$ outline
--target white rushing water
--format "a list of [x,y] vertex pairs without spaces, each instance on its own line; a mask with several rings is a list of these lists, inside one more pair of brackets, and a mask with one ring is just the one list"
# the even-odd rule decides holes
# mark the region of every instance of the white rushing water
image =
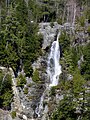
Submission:
[[60,33],[58,33],[57,38],[57,40],[52,43],[51,49],[48,59],[48,65],[47,72],[50,79],[50,85],[48,86],[54,86],[58,85],[59,76],[61,73],[61,65],[59,64],[60,60],[60,52],[59,43],[58,38],[59,40]]
[[40,115],[43,109],[43,107],[44,95],[45,95],[44,92],[40,99],[40,102],[37,106],[35,112],[36,113],[39,118],[40,116]]
[[46,91],[49,90],[50,90],[51,87],[54,86],[58,85],[59,76],[61,73],[61,65],[59,64],[60,56],[60,52],[59,43],[58,38],[59,40],[60,33],[58,33],[57,38],[57,40],[53,42],[51,47],[49,56],[48,57],[48,63],[47,72],[50,79],[50,83],[48,88],[47,86],[46,88],[42,95],[40,99],[40,101],[36,108],[35,112],[38,116],[39,118],[41,114],[41,112],[42,112],[44,108],[43,107],[43,103]]

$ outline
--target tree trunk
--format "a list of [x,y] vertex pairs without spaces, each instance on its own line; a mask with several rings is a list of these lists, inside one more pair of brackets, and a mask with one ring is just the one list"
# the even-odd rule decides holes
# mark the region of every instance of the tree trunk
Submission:
[[66,5],[64,8],[62,19],[62,25],[64,23],[65,17]]

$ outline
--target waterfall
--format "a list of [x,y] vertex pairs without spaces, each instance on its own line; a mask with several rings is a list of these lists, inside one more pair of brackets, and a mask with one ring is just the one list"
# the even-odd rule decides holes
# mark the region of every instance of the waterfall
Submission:
[[35,110],[35,112],[38,116],[39,118],[41,113],[41,112],[43,109],[43,104],[45,92],[44,92],[40,99],[40,102],[37,106]]
[[48,58],[48,63],[47,72],[50,79],[50,85],[48,86],[54,86],[58,85],[59,76],[61,73],[61,65],[59,64],[60,56],[60,52],[59,43],[58,38],[59,40],[60,33],[58,33],[57,38],[57,40],[52,43],[50,54]]
[[51,47],[49,57],[48,55],[48,60],[47,65],[48,63],[47,67],[48,65],[47,69],[48,77],[50,78],[50,82],[49,86],[47,86],[40,99],[40,101],[35,110],[35,112],[39,118],[41,116],[41,112],[42,112],[44,108],[43,107],[43,103],[45,96],[46,92],[49,90],[50,90],[51,87],[54,86],[58,85],[59,76],[61,73],[61,65],[59,64],[60,56],[60,52],[59,43],[58,38],[59,40],[60,33],[58,33],[57,38],[57,40],[53,42]]

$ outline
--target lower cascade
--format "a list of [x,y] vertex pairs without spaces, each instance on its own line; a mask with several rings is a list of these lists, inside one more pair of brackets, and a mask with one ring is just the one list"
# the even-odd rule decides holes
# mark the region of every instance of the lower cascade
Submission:
[[41,117],[42,110],[44,110],[43,106],[44,96],[45,98],[45,93],[49,90],[50,90],[51,87],[59,85],[58,84],[59,79],[59,75],[60,75],[62,71],[61,70],[61,65],[59,64],[60,60],[59,62],[60,58],[60,54],[59,41],[58,40],[60,35],[60,31],[57,36],[57,40],[52,43],[49,56],[48,55],[47,68],[47,73],[50,80],[50,84],[48,85],[47,86],[40,99],[40,101],[36,108],[35,112],[39,118],[40,117]]
[[38,116],[39,118],[43,109],[43,105],[44,97],[45,94],[43,93],[40,99],[40,102],[37,106],[35,112]]

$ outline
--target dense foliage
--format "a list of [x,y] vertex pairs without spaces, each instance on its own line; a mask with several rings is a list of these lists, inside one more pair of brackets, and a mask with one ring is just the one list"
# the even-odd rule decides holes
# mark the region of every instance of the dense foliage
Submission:
[[7,73],[5,73],[0,70],[0,108],[6,109],[10,109],[11,106],[10,105],[12,101],[13,94],[12,93],[12,80],[11,75],[10,75]]
[[[26,84],[26,79],[25,77],[28,76],[28,77],[32,76],[32,80],[37,83],[40,83],[41,81],[38,70],[33,71],[32,67],[31,66],[34,61],[42,54],[41,47],[42,49],[42,39],[43,41],[42,35],[38,34],[39,26],[38,28],[38,23],[43,22],[51,22],[51,26],[53,26],[53,22],[57,21],[58,23],[62,24],[66,22],[67,12],[66,8],[66,4],[68,0],[6,0],[6,3],[4,0],[0,0],[0,66],[4,66],[7,68],[11,67],[13,69],[17,82],[17,87],[19,87],[24,88],[24,93],[24,94],[28,94],[28,88],[23,86]],[[74,35],[77,34],[78,31],[82,33],[83,32],[87,32],[89,36],[90,34],[90,26],[88,26],[86,31],[85,24],[87,18],[89,24],[90,22],[90,0],[76,0],[78,4],[80,7],[82,13],[81,17],[77,17],[76,23],[79,26],[75,34],[69,33],[69,35],[67,31],[63,31],[62,30],[61,35],[59,40],[62,53],[61,56],[61,60],[60,60],[62,67],[62,75],[63,73],[62,81],[60,78],[60,84],[58,88],[61,89],[64,98],[60,101],[58,107],[54,111],[51,116],[51,120],[77,120],[75,119],[84,120],[90,120],[90,95],[88,91],[88,88],[90,88],[90,82],[89,84],[90,78],[90,43],[82,47],[82,45],[76,45],[74,41],[75,37]],[[2,73],[2,70],[0,70],[0,108],[6,109],[10,109],[10,105],[12,101],[13,94],[12,93],[12,86],[11,75],[7,74],[7,72]],[[50,94],[51,96],[55,96],[56,92],[56,88],[52,86]],[[81,55],[83,55],[84,59],[81,64],[79,70],[78,67],[78,62],[80,59]],[[72,74],[73,78],[72,80],[66,80],[66,78],[68,74]],[[25,74],[25,76],[24,76],[21,73],[18,77],[18,72],[22,70],[24,70]],[[16,117],[16,111],[12,111],[12,118]],[[84,7],[84,11],[83,11],[82,7],[83,5]],[[74,46],[72,45],[74,42]]]
[[[14,1],[10,1],[6,6],[3,0],[2,3],[0,0],[0,6],[4,6],[2,7],[4,8],[0,7],[0,47],[0,66],[4,66],[7,68],[11,67],[12,68],[16,78],[18,76],[17,81],[17,86],[23,88],[24,84],[26,84],[26,80],[24,76],[20,75],[19,77],[17,72],[23,69],[24,69],[26,76],[31,76],[33,72],[31,65],[37,58],[41,54],[42,40],[42,36],[40,35],[38,35],[38,23],[34,22],[35,23],[31,22],[31,18],[33,17],[29,16],[28,6],[26,6],[26,4],[24,0],[19,0]],[[0,71],[0,104],[0,108],[9,109],[10,109],[10,105],[13,98],[12,91],[12,85],[11,76],[8,74],[4,75],[4,73],[1,73],[3,71]],[[30,10],[31,8],[31,7],[36,3],[33,3],[29,5]],[[26,91],[25,89],[25,95],[26,93],[27,89]]]
[[37,83],[40,81],[39,73],[37,69],[35,69],[35,71],[33,73],[32,80]]
[[22,0],[18,2],[17,1],[13,4],[17,4],[15,5],[10,6],[10,10],[8,11],[11,13],[4,17],[2,22],[1,27],[2,28],[0,32],[0,64],[3,66],[10,67],[14,70],[16,77],[17,75],[18,70],[22,69],[22,67],[23,67],[26,73],[26,76],[30,76],[32,74],[32,70],[31,65],[36,58],[37,58],[40,53],[41,55],[41,49],[40,51],[42,44],[42,36],[37,34],[38,28],[36,23],[30,23],[30,21],[28,21],[28,14],[27,9]]
[[84,47],[84,51],[83,52],[84,56],[84,60],[81,67],[81,73],[85,78],[86,80],[90,80],[90,42],[88,45]]
[[60,101],[59,105],[56,109],[51,116],[51,120],[75,120],[79,118],[81,119],[79,120],[89,120],[90,118],[89,111],[90,113],[90,105],[88,101],[90,96],[89,93],[90,92],[87,92],[86,82],[82,76],[81,75],[79,70],[78,72],[77,68],[74,73],[73,80],[69,81],[66,81],[62,82],[60,87],[63,89],[63,97],[65,97],[61,100]]

